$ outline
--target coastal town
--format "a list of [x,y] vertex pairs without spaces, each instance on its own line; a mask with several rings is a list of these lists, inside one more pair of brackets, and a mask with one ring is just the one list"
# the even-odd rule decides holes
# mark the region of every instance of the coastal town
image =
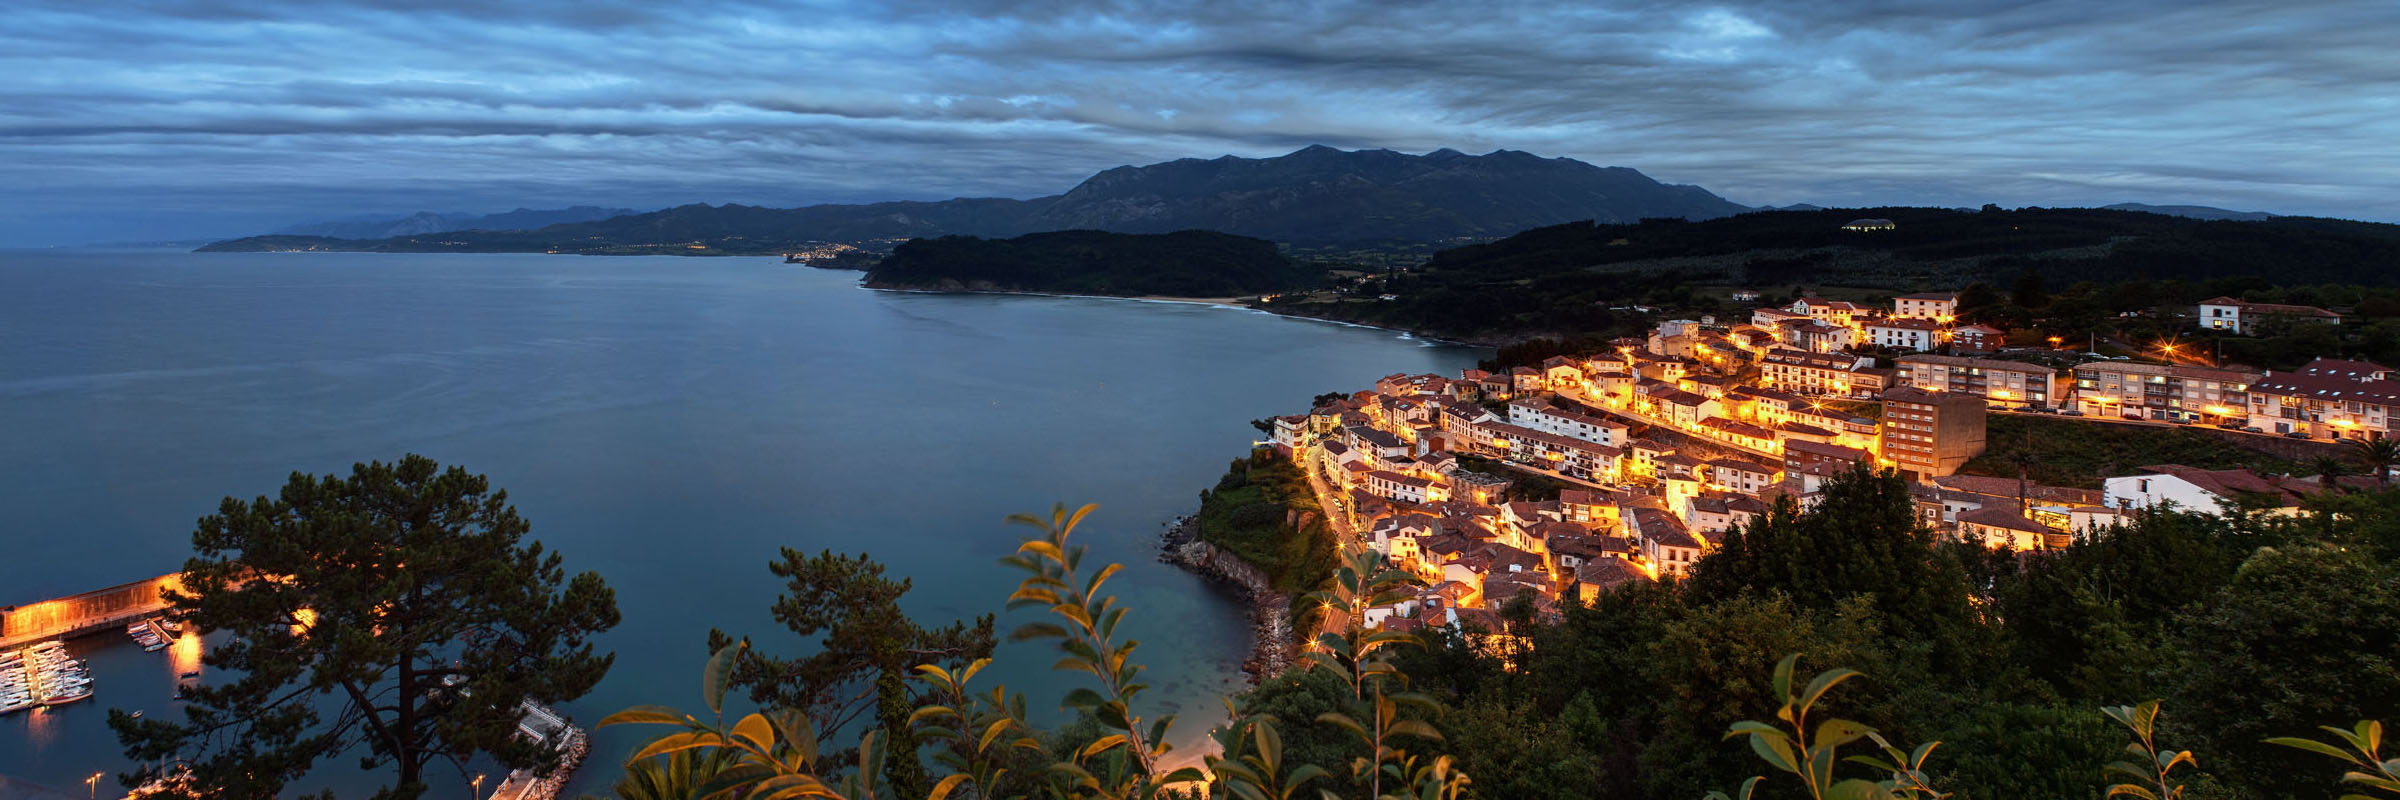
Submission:
[[[1953,293],[1917,293],[1893,297],[1888,308],[1802,295],[1787,306],[1758,308],[1746,320],[1676,319],[1657,324],[1646,339],[1618,338],[1606,349],[1498,371],[1469,369],[1456,376],[1393,374],[1347,396],[1324,396],[1310,412],[1273,418],[1267,446],[1308,471],[1328,519],[1349,548],[1371,548],[1430,587],[1371,613],[1367,621],[1402,630],[1449,625],[1501,630],[1499,610],[1515,602],[1542,616],[1621,584],[1684,577],[1733,530],[1786,501],[1813,508],[1829,481],[1857,469],[1891,470],[1908,480],[1919,523],[1945,536],[2003,551],[2051,550],[2155,508],[2294,514],[2303,498],[2327,490],[2325,475],[2293,476],[2162,463],[2097,478],[2099,489],[2044,485],[2022,477],[1960,474],[1961,467],[1986,450],[1987,421],[2000,414],[2036,415],[2073,424],[2211,428],[2217,437],[2255,437],[2258,444],[2333,449],[2331,443],[2386,440],[2400,424],[2400,386],[2390,367],[2324,358],[2287,372],[2206,365],[2164,343],[2156,363],[2041,347],[2007,347],[2008,330],[1959,322]],[[2234,333],[2266,317],[2339,325],[2333,311],[2214,298],[2197,306],[2196,325]],[[1528,481],[1562,488],[1538,501],[1511,489]],[[2373,487],[2375,477],[2333,477],[2336,487]]]

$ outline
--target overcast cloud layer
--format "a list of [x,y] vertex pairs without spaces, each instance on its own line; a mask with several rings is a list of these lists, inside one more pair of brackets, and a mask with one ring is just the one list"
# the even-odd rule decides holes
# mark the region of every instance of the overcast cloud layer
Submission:
[[353,213],[736,202],[772,205],[1058,193],[1099,168],[1188,157],[1276,155],[1312,143],[1409,151],[1518,149],[1634,168],[1750,204],[2082,205],[2180,202],[2381,220],[2400,219],[2400,2],[1779,2],[1710,4],[871,2],[784,3],[587,0],[502,5],[478,2],[15,2],[0,24],[0,245],[237,234]]

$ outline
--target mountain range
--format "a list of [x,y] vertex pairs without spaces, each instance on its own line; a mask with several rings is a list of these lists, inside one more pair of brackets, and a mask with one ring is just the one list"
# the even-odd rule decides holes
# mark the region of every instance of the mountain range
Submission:
[[312,236],[340,239],[378,239],[467,230],[513,231],[534,229],[560,224],[601,220],[639,213],[632,209],[579,205],[561,209],[538,210],[522,208],[495,214],[421,212],[395,219],[359,219],[321,222],[290,226],[273,232],[282,235]]
[[2260,221],[2273,218],[2277,215],[2264,212],[2236,211],[2208,206],[2190,205],[2152,205],[2137,203],[2120,203],[2103,207],[2110,210],[2136,211],[2205,220]]
[[957,235],[1012,236],[1033,232],[1082,229],[1127,233],[1153,233],[1202,229],[1297,244],[1433,242],[1463,238],[1495,238],[1533,227],[1580,220],[1619,224],[1660,217],[1707,219],[1750,210],[1698,187],[1660,183],[1629,167],[1608,167],[1508,150],[1473,156],[1445,148],[1421,155],[1312,146],[1275,158],[1188,159],[1100,171],[1063,194],[1030,199],[980,198],[791,208],[696,204],[643,213],[522,230],[446,230],[363,236],[294,232],[217,243],[206,250],[334,249],[339,250],[620,253],[657,252],[770,253],[814,242]]

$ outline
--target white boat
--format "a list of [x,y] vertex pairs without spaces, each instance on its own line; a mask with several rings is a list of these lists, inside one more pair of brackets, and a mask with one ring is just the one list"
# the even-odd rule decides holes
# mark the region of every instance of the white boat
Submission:
[[63,705],[90,698],[93,692],[86,688],[71,692],[51,695],[41,702],[46,706],[54,706]]

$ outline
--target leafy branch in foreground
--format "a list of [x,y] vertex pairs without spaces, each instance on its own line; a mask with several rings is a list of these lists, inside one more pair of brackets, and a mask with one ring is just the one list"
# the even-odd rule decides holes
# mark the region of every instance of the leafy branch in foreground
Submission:
[[2183,796],[2183,786],[2169,775],[2178,766],[2198,766],[2190,751],[2164,751],[2156,741],[2160,701],[2152,700],[2133,706],[2104,707],[2101,711],[2134,733],[2136,741],[2126,745],[2126,752],[2138,758],[2140,762],[2126,761],[2113,762],[2106,767],[2107,771],[2127,775],[2143,784],[2121,783],[2107,787],[2106,797],[2129,796],[2149,800],[2177,800]]
[[[1166,741],[1174,715],[1161,716],[1148,724],[1131,710],[1135,700],[1148,686],[1139,679],[1144,668],[1130,659],[1139,642],[1130,639],[1119,642],[1115,634],[1126,612],[1113,595],[1101,595],[1102,586],[1124,566],[1112,563],[1085,577],[1081,569],[1086,547],[1068,544],[1075,526],[1097,506],[1086,504],[1071,513],[1060,503],[1047,520],[1027,514],[1012,515],[1007,521],[1038,528],[1043,536],[1027,540],[1001,563],[1029,573],[1008,601],[1008,608],[1041,607],[1065,622],[1028,622],[1011,632],[1010,641],[1054,640],[1062,655],[1054,669],[1086,673],[1099,682],[1102,690],[1080,687],[1068,692],[1061,703],[1092,715],[1109,733],[1085,746],[1066,762],[1052,767],[1069,777],[1075,787],[1112,800],[1154,797],[1163,785],[1201,780],[1204,776],[1192,768],[1164,771],[1161,764],[1173,747]],[[1096,775],[1088,765],[1097,756],[1104,771]]]
[[748,714],[728,728],[724,723],[723,701],[741,644],[720,647],[703,670],[702,691],[713,721],[704,721],[669,707],[650,705],[631,707],[603,719],[597,727],[628,724],[658,724],[682,726],[686,730],[656,738],[627,759],[628,764],[689,751],[706,750],[714,758],[730,752],[732,761],[691,792],[696,799],[743,797],[747,800],[793,800],[816,797],[838,800],[873,800],[871,779],[876,732],[865,733],[860,745],[859,770],[838,789],[824,782],[817,772],[817,739],[808,715],[793,708]]
[[[1935,790],[1922,767],[1938,742],[1928,742],[1911,751],[1901,751],[1864,723],[1838,718],[1819,723],[1811,733],[1807,717],[1816,704],[1835,686],[1862,673],[1838,668],[1820,673],[1796,694],[1792,687],[1798,654],[1785,657],[1777,666],[1773,677],[1774,690],[1783,702],[1776,715],[1787,728],[1749,720],[1732,723],[1725,738],[1746,736],[1755,753],[1774,768],[1800,777],[1811,800],[1939,800],[1949,795]],[[1843,760],[1873,767],[1892,776],[1879,782],[1855,778],[1836,780],[1833,774],[1838,748],[1868,738],[1883,751],[1885,758],[1853,756]],[[1744,781],[1734,798],[1718,791],[1707,794],[1708,800],[1750,800],[1763,778],[1753,777]]]
[[[2269,738],[2266,742],[2330,756],[2360,768],[2342,775],[2341,783],[2359,785],[2393,795],[2400,795],[2400,757],[2385,759],[2380,754],[2383,729],[2380,721],[2366,720],[2357,723],[2354,730],[2348,731],[2329,726],[2320,726],[2348,748],[2314,740],[2295,737]],[[2352,793],[2343,795],[2341,800],[2375,800],[2368,795]]]
[[1414,693],[1388,693],[1387,684],[1406,679],[1388,662],[1374,656],[1388,648],[1421,642],[1411,634],[1364,627],[1366,609],[1404,599],[1418,583],[1412,574],[1385,566],[1378,552],[1361,550],[1348,554],[1326,589],[1308,595],[1326,614],[1341,613],[1342,631],[1321,633],[1306,655],[1315,667],[1343,677],[1368,719],[1363,723],[1350,714],[1329,712],[1318,715],[1315,721],[1340,728],[1365,744],[1371,754],[1353,763],[1353,778],[1362,779],[1370,797],[1382,797],[1382,783],[1388,761],[1406,754],[1392,744],[1400,737],[1407,736],[1438,742],[1443,737],[1423,719],[1401,719],[1401,708],[1415,709],[1421,717],[1438,714],[1440,706],[1429,697]]

